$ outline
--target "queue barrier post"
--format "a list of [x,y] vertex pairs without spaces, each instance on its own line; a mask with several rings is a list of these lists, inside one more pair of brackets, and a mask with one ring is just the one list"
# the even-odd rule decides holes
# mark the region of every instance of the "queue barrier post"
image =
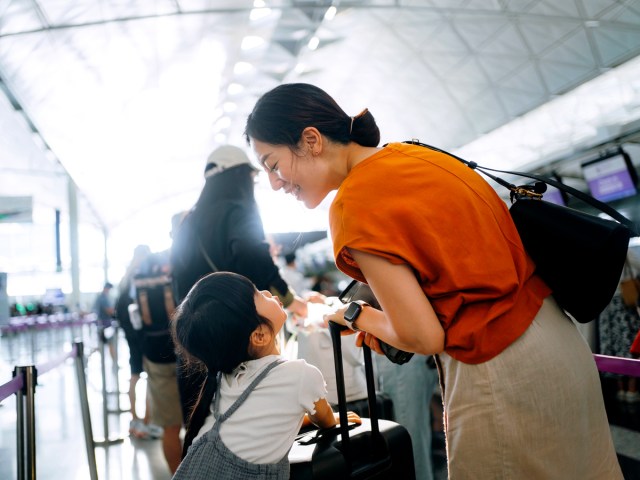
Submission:
[[91,480],[98,480],[97,469],[97,465],[95,455],[95,447],[92,428],[87,390],[84,356],[84,346],[82,341],[76,341],[74,344],[76,352],[75,362],[78,384],[83,425],[85,439],[85,443],[90,472]]
[[113,333],[113,347],[114,353],[112,373],[115,387],[113,391],[108,391],[107,393],[115,396],[115,408],[106,411],[109,413],[114,414],[119,414],[131,411],[130,410],[121,408],[121,401],[120,397],[122,393],[120,390],[119,381],[119,332],[120,328],[116,321],[112,323]]
[[99,349],[101,365],[102,387],[103,409],[103,426],[104,438],[100,440],[94,440],[94,446],[102,446],[106,447],[115,444],[124,442],[124,437],[111,437],[109,433],[109,426],[108,417],[109,413],[108,404],[107,378],[106,365],[106,355],[105,350],[107,346],[107,342],[102,339],[104,339],[103,335],[100,335]]
[[24,376],[22,371],[17,367],[15,367],[13,373],[13,377],[20,377],[22,380],[22,384],[20,388],[16,393],[16,416],[17,420],[16,425],[16,441],[17,463],[17,480],[25,480],[25,440],[24,411]]
[[23,387],[16,392],[17,398],[16,404],[17,416],[17,456],[18,480],[36,479],[36,453],[35,430],[35,390],[37,375],[37,371],[34,365],[29,366],[16,366],[13,372],[14,376],[22,376],[23,380]]

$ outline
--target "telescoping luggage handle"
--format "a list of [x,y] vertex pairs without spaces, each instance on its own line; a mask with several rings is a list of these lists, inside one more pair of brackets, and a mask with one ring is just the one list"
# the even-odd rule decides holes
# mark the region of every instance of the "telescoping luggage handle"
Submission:
[[[349,466],[351,467],[351,453],[346,401],[346,390],[344,380],[342,353],[341,331],[347,328],[332,321],[329,321],[329,328],[333,345],[337,392],[340,423],[340,427],[342,442],[342,451]],[[373,447],[375,448],[384,449],[384,440],[381,435],[379,429],[373,366],[371,351],[368,346],[363,344],[362,348],[364,357],[367,392]]]
[[568,193],[605,213],[615,220],[626,227],[632,232],[633,236],[638,236],[638,232],[634,223],[613,208],[589,195],[569,186],[550,178],[535,174],[515,171],[499,170],[481,166],[474,162],[466,160],[451,153],[433,146],[422,143],[415,139],[403,142],[404,143],[418,145],[449,156],[461,162],[470,168],[478,171],[511,191],[511,199],[513,202],[514,196],[525,196],[541,198],[543,192],[537,192],[531,188],[527,187],[520,187],[510,183],[501,178],[491,174],[489,171],[530,178],[549,185]]

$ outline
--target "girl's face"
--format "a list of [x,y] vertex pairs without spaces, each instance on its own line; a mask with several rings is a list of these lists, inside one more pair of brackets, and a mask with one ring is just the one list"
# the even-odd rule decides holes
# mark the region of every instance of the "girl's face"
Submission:
[[287,314],[285,311],[279,298],[266,290],[261,291],[256,291],[254,296],[257,313],[270,321],[275,333],[279,333],[287,318]]
[[312,209],[318,206],[332,189],[327,183],[327,173],[323,170],[321,161],[308,153],[301,155],[295,153],[287,146],[276,146],[253,139],[251,141],[255,153],[260,163],[267,173],[272,189],[276,191],[282,189],[286,193],[292,194],[298,201],[302,201],[308,209]]

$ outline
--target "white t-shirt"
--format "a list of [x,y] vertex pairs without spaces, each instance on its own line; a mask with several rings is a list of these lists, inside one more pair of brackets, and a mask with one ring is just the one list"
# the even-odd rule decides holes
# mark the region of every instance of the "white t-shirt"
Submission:
[[[251,393],[245,401],[221,426],[220,435],[223,442],[234,454],[251,463],[276,463],[288,453],[299,430],[305,413],[315,414],[315,402],[327,396],[326,385],[319,369],[301,360],[288,360],[273,368]],[[224,413],[267,365],[280,358],[277,354],[242,363],[230,374],[223,374],[220,390],[220,401],[219,414]],[[194,441],[212,428],[215,421],[212,413],[206,419]]]
[[[327,398],[331,405],[338,405],[337,387],[333,351],[333,346],[329,330],[325,328],[303,330],[298,333],[298,357],[319,368],[324,377],[327,387]],[[341,337],[342,347],[343,371],[346,401],[348,402],[367,398],[367,387],[362,348],[355,346],[356,335],[346,335]]]

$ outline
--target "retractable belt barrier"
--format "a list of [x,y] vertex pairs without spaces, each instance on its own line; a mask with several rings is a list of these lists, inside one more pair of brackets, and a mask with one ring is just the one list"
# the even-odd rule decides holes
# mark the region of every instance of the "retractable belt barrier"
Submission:
[[594,354],[594,358],[599,371],[629,376],[640,377],[640,359],[635,359],[602,355],[598,354]]
[[17,429],[17,480],[35,480],[36,476],[35,398],[35,391],[38,373],[42,375],[57,367],[69,358],[74,358],[77,376],[88,460],[91,480],[97,480],[97,468],[95,456],[94,443],[90,417],[85,375],[84,348],[82,342],[73,342],[73,349],[57,358],[37,366],[16,366],[13,372],[14,379],[0,386],[0,403],[11,395],[16,393]]

